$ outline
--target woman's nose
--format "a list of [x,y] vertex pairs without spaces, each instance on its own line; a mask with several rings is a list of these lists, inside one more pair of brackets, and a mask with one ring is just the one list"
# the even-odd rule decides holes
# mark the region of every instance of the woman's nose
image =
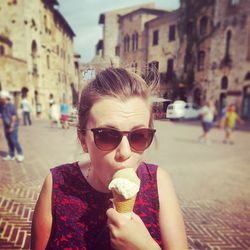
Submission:
[[130,157],[132,152],[130,146],[127,136],[123,136],[123,137],[120,143],[116,149],[116,160],[119,161],[123,161],[129,158]]

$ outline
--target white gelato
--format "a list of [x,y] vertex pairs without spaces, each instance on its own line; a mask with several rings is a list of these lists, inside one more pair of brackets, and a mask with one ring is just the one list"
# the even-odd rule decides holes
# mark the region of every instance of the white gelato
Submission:
[[111,190],[113,190],[124,197],[125,199],[129,199],[133,197],[138,193],[140,186],[141,185],[136,184],[136,183],[124,178],[114,178],[110,183],[108,187]]

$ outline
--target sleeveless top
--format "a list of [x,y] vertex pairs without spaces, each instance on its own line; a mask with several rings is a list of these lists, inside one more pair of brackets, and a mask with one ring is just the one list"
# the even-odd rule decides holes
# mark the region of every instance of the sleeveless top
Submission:
[[[111,193],[103,193],[96,190],[88,183],[83,175],[77,162],[63,165],[51,169],[53,182],[52,195],[52,207],[53,221],[51,233],[46,249],[57,250],[55,249],[107,250],[111,250],[109,230],[107,226],[107,219],[106,212],[108,208],[112,207],[112,202],[109,200],[113,197]],[[141,218],[148,230],[154,240],[162,247],[162,242],[160,233],[159,216],[159,204],[156,173],[157,173],[157,166],[151,164],[141,163],[137,170],[137,174],[141,181],[140,188],[138,193],[133,211]]]

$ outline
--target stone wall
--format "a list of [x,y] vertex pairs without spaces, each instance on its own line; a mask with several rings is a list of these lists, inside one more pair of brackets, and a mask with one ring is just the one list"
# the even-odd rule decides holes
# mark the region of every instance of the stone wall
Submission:
[[[0,79],[2,87],[8,90],[15,91],[16,95],[20,97],[22,88],[25,87],[29,88],[28,97],[33,105],[33,111],[38,101],[42,106],[44,116],[47,117],[49,106],[48,102],[50,93],[54,95],[54,100],[59,104],[65,97],[68,104],[72,103],[71,83],[77,89],[79,85],[79,77],[78,73],[75,69],[74,60],[73,40],[74,34],[64,18],[52,5],[45,4],[45,2],[40,0],[24,0],[20,1],[0,1],[0,35],[6,37],[12,43],[9,47],[9,52],[1,56],[1,63],[5,70],[1,72]],[[8,77],[11,71],[14,76],[19,71],[19,83],[14,79],[17,77]],[[0,45],[3,44],[0,38]]]

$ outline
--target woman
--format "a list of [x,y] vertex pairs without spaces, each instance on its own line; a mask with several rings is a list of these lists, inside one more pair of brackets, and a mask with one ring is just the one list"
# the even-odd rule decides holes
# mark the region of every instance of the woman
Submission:
[[[32,226],[32,249],[127,249],[131,250],[136,249],[149,250],[158,249],[171,249],[186,250],[187,246],[183,220],[171,182],[166,172],[162,169],[154,165],[142,162],[143,153],[150,145],[154,136],[153,122],[151,108],[150,97],[155,86],[154,84],[148,85],[141,77],[122,68],[110,68],[99,73],[94,80],[87,85],[82,92],[79,108],[79,116],[78,135],[83,151],[89,154],[90,161],[63,165],[52,169],[50,173],[45,180],[35,209]],[[131,219],[115,211],[110,200],[112,196],[108,188],[113,175],[116,171],[128,167],[133,167],[141,181],[140,189],[135,204]]]

